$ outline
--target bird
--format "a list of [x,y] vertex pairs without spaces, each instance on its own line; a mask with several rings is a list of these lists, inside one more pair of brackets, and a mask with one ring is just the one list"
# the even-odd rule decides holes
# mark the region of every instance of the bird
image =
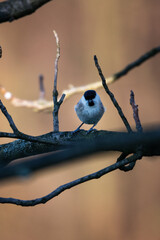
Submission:
[[86,90],[83,95],[79,101],[75,106],[75,110],[78,117],[82,122],[78,128],[74,131],[72,132],[74,133],[80,130],[81,126],[84,124],[93,124],[93,126],[86,132],[88,133],[92,131],[102,117],[105,111],[105,109],[103,105],[99,96],[95,90]]

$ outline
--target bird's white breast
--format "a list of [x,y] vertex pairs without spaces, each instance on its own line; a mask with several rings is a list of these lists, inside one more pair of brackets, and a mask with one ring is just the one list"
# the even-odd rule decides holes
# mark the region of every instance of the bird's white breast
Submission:
[[104,113],[105,109],[101,101],[99,95],[98,97],[98,93],[94,99],[93,98],[94,104],[93,106],[89,106],[88,101],[85,100],[84,96],[82,96],[82,97],[75,107],[75,112],[76,110],[77,115],[81,121],[87,124],[95,124],[100,120]]

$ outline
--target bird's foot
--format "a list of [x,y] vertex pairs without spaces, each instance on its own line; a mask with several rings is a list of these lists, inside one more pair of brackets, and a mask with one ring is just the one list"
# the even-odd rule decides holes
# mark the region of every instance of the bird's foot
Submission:
[[73,135],[81,130],[78,128],[70,133],[72,134],[70,135]]
[[85,123],[82,122],[79,127],[75,130],[71,132],[71,135],[73,135],[79,131],[80,131],[81,126]]
[[86,134],[88,134],[95,131],[96,133],[97,129],[94,129],[92,128],[88,130]]

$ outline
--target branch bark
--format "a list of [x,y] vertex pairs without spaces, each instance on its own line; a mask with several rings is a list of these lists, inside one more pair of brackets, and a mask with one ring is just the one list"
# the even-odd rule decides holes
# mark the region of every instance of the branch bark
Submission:
[[[56,155],[55,151],[60,150],[70,150],[73,155],[78,152],[79,156],[82,156],[85,152],[92,153],[100,151],[115,151],[129,153],[135,153],[139,147],[139,146],[143,145],[143,156],[155,156],[160,155],[160,147],[159,143],[160,139],[160,128],[157,128],[157,131],[148,131],[144,133],[137,133],[135,132],[131,133],[121,132],[99,131],[93,132],[86,135],[87,131],[82,130],[73,136],[71,132],[62,132],[56,133],[52,132],[42,136],[37,137],[39,138],[52,140],[53,145],[46,144],[42,143],[31,142],[23,140],[17,140],[8,144],[4,144],[0,146],[0,162],[1,166],[7,165],[8,163],[20,158],[23,158],[43,153],[53,152],[54,157],[52,165],[70,161],[72,159],[70,158],[66,160],[65,154],[63,154],[63,159],[61,156],[61,160],[58,159],[60,154]],[[43,161],[47,164],[47,156],[44,156]],[[39,155],[37,159],[41,158]]]
[[96,66],[100,77],[102,81],[102,84],[106,92],[109,96],[111,100],[118,112],[126,128],[129,133],[132,132],[131,126],[130,125],[123,112],[122,109],[118,103],[115,97],[114,96],[114,95],[109,89],[107,85],[106,80],[103,74],[100,66],[98,62],[98,60],[95,54],[94,58],[95,66]]
[[[48,156],[43,156],[39,158],[35,159],[31,159],[23,162],[13,164],[12,166],[8,166],[0,169],[0,179],[2,180],[17,176],[29,175],[30,173],[52,165],[56,163],[61,163],[65,161],[76,159],[83,156],[100,151],[109,150],[111,146],[115,149],[116,144],[119,149],[123,146],[133,150],[133,146],[134,144],[136,153],[129,157],[115,163],[96,172],[77,179],[73,181],[60,186],[56,189],[47,195],[40,198],[29,200],[24,200],[13,198],[0,198],[0,203],[8,203],[23,206],[34,206],[39,204],[43,204],[47,202],[53,198],[57,196],[66,190],[83,183],[89,181],[93,179],[97,179],[108,173],[117,169],[125,168],[124,166],[132,163],[140,159],[147,153],[149,148],[156,154],[160,155],[160,148],[159,144],[160,138],[160,130],[144,133],[133,133],[127,134],[124,139],[123,133],[121,138],[117,139],[117,137],[107,138],[96,138],[87,144],[89,141],[78,144],[72,149],[65,150],[61,152],[53,153]],[[142,146],[140,151],[136,151],[140,144]]]
[[56,57],[55,62],[55,72],[54,79],[53,96],[53,101],[54,105],[53,112],[53,126],[54,132],[59,132],[59,122],[58,115],[61,104],[62,104],[65,97],[65,93],[64,95],[63,93],[59,101],[58,100],[58,95],[57,84],[58,68],[58,63],[60,56],[60,44],[58,36],[56,32],[57,31],[53,31],[56,41],[57,49]]
[[8,0],[0,3],[0,23],[7,22],[11,22],[15,20],[33,13],[34,12],[43,5],[52,0]]
[[23,206],[27,207],[30,206],[34,206],[40,204],[44,204],[50,200],[57,196],[66,190],[74,187],[85,182],[95,179],[97,179],[119,168],[120,168],[125,165],[131,163],[136,160],[141,159],[141,154],[134,154],[134,155],[121,161],[111,165],[101,170],[85,176],[77,179],[73,181],[60,186],[56,189],[47,195],[40,198],[29,200],[24,200],[13,198],[6,198],[0,197],[0,203],[4,203],[2,204],[8,203]]

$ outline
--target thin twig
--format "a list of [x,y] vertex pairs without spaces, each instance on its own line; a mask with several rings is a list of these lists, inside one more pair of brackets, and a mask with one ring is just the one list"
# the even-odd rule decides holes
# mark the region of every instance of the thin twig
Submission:
[[60,56],[60,44],[58,36],[55,30],[53,31],[56,41],[57,50],[56,55],[55,64],[55,68],[54,83],[54,90],[52,91],[56,92],[57,90],[57,83],[58,69],[58,63]]
[[64,92],[58,102],[59,106],[60,108],[60,106],[63,102],[65,98],[66,94],[65,96]]
[[54,31],[53,31],[56,41],[57,50],[55,62],[55,70],[54,79],[53,96],[53,101],[54,105],[53,112],[53,128],[55,132],[58,132],[59,131],[59,127],[58,112],[59,107],[58,104],[57,97],[58,99],[57,83],[58,67],[58,61],[60,57],[60,48],[59,39],[57,33]]
[[8,112],[6,108],[3,104],[1,100],[0,101],[0,109],[8,121],[10,125],[11,128],[15,134],[19,134],[17,133],[19,132],[11,116]]
[[2,47],[0,45],[0,59],[2,56]]
[[56,32],[57,31],[53,31],[56,41],[57,50],[55,62],[55,72],[54,79],[53,96],[53,101],[54,105],[53,112],[53,126],[54,132],[59,132],[59,123],[58,114],[60,106],[62,103],[65,97],[65,95],[63,94],[58,102],[57,98],[58,100],[58,96],[57,84],[58,68],[58,63],[60,56],[60,44],[58,36]]
[[143,132],[143,130],[140,120],[139,116],[138,105],[135,104],[134,93],[131,89],[130,98],[130,103],[132,107],[133,111],[133,116],[136,124],[136,128],[138,132]]
[[39,99],[43,101],[45,98],[45,93],[44,82],[44,78],[42,74],[39,76],[39,86],[40,88]]
[[60,186],[56,189],[47,195],[40,198],[29,200],[24,200],[13,198],[0,198],[0,203],[8,203],[23,206],[34,206],[40,204],[44,204],[50,200],[57,196],[66,190],[74,187],[85,182],[95,179],[97,179],[110,172],[111,172],[136,160],[141,159],[141,154],[137,153],[135,153],[135,154],[119,162],[117,162],[105,168],[93,173],[77,179],[73,181]]
[[[139,133],[142,133],[143,131],[143,129],[139,118],[138,109],[138,105],[135,104],[134,93],[131,89],[130,99],[130,103],[132,107],[133,112],[133,116],[136,124],[136,128]],[[126,172],[131,170],[135,167],[136,161],[135,161],[131,163],[127,166],[123,166],[119,169]],[[121,159],[127,158],[125,157],[129,154],[124,153],[123,152],[117,160],[117,162],[123,160]],[[141,144],[137,149],[137,151],[141,151],[142,154],[142,152],[143,147]]]
[[[138,105],[135,104],[134,95],[134,93],[131,89],[130,99],[130,103],[132,107],[133,111],[133,115],[136,125],[137,131],[141,133],[143,132],[143,129],[139,118],[138,109]],[[127,172],[125,171],[129,171],[131,170],[135,167],[136,161],[131,163],[127,166],[123,166],[119,169],[121,170]],[[122,153],[117,160],[117,162],[122,160],[127,157],[128,154],[123,152]],[[137,151],[141,151],[142,153],[142,146],[139,146],[137,150]]]
[[[126,166],[125,165],[120,167],[119,169],[122,171],[126,172],[129,171],[133,170],[134,166],[135,168],[136,161],[134,161],[130,163]],[[127,153],[122,152],[122,154],[118,157],[117,162],[119,162],[125,159],[128,155]]]
[[106,92],[109,96],[111,100],[116,108],[125,126],[128,132],[132,132],[132,130],[128,121],[124,115],[124,114],[121,108],[118,103],[113,94],[109,89],[106,83],[106,80],[99,65],[98,60],[96,56],[94,56],[94,61],[100,76],[102,81],[103,86]]
[[[4,98],[10,101],[11,104],[16,107],[25,107],[33,109],[35,111],[53,112],[53,107],[54,106],[53,101],[50,101],[46,100],[45,103],[38,100],[31,101],[27,100],[20,99],[16,97],[2,86],[0,86],[0,91]],[[146,61],[160,52],[160,46],[159,46],[155,48],[154,48],[148,52],[143,55],[135,61],[126,66],[124,69],[119,72],[116,73],[111,76],[106,78],[106,84],[110,84],[114,82],[124,76],[130,71],[136,67],[137,67]],[[72,86],[68,89],[63,91],[63,95],[64,93],[66,95],[65,100],[72,96],[72,95],[83,92],[90,89],[98,89],[102,87],[102,83],[101,81],[97,81],[97,82],[92,83],[82,86],[76,87]]]
[[53,142],[51,140],[39,138],[40,137],[36,137],[29,135],[25,134],[19,131],[14,122],[11,116],[8,112],[6,108],[3,104],[1,100],[0,101],[0,109],[8,121],[12,130],[13,130],[13,133],[1,132],[0,133],[0,137],[16,138],[25,140],[29,141],[42,143],[49,144],[53,144]]
[[128,73],[130,71],[136,67],[140,66],[142,64],[149,59],[153,57],[157,54],[160,53],[160,46],[159,46],[157,47],[156,47],[152,49],[133,62],[129,64],[122,70],[113,75],[113,82],[117,80]]
[[30,135],[25,134],[19,131],[17,132],[19,133],[14,134],[16,133],[0,132],[0,137],[3,138],[10,138],[19,139],[23,140],[37,143],[41,143],[53,145],[56,145],[56,143],[51,140],[50,140],[46,138],[35,137]]

